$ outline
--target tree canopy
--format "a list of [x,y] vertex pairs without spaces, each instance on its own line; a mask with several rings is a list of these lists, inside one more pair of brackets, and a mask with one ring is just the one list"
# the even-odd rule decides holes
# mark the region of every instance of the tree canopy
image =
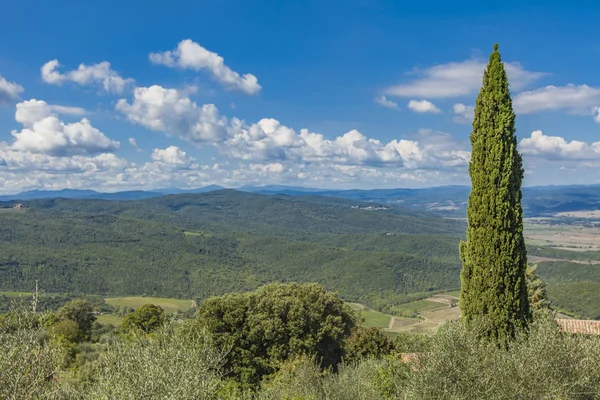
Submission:
[[200,304],[196,322],[213,334],[217,342],[223,346],[231,346],[231,352],[226,369],[230,368],[239,379],[248,382],[257,383],[261,377],[276,371],[278,364],[294,355],[314,356],[323,367],[335,366],[344,356],[344,341],[350,334],[357,321],[356,316],[349,306],[342,301],[337,294],[327,291],[317,284],[273,283],[260,288],[255,292],[240,294],[230,294],[209,299]]

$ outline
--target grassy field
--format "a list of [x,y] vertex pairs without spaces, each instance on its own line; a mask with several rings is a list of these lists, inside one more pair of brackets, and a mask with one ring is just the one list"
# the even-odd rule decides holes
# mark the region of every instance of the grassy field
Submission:
[[391,316],[371,309],[361,304],[355,303],[349,303],[352,308],[360,312],[360,316],[364,319],[363,325],[377,327],[383,329],[388,328],[391,320]]
[[14,297],[25,296],[30,296],[33,294],[30,292],[7,292],[9,291],[4,292],[0,291],[0,296]]
[[97,318],[97,322],[98,322],[103,325],[107,325],[110,324],[116,326],[120,326],[122,322],[123,318],[119,317],[119,316],[108,314],[102,314],[104,315],[99,315]]
[[146,304],[152,304],[157,305],[163,308],[165,312],[170,313],[170,312],[185,311],[193,306],[193,301],[191,300],[153,297],[116,297],[114,298],[107,298],[106,301],[110,305],[123,307],[124,306],[136,309]]

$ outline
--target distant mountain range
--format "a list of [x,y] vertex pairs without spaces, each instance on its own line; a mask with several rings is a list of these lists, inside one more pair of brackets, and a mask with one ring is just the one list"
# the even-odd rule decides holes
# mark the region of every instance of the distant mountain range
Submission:
[[[333,190],[278,185],[244,186],[234,190],[269,195],[307,196],[308,195],[341,198],[360,201],[395,205],[429,211],[446,216],[460,217],[464,216],[470,190],[469,186],[446,186],[418,189],[383,189],[361,190],[357,189],[341,190]],[[523,189],[523,205],[526,216],[530,217],[547,215],[559,212],[590,210],[600,209],[600,185],[573,185],[569,186],[547,186],[527,187]],[[146,191],[141,190],[107,193],[90,190],[65,189],[56,191],[38,190],[28,191],[12,195],[0,196],[0,201],[9,201],[57,198],[117,200],[121,201],[145,199],[175,194],[204,193],[225,189],[217,184],[195,189],[185,189],[169,188]]]

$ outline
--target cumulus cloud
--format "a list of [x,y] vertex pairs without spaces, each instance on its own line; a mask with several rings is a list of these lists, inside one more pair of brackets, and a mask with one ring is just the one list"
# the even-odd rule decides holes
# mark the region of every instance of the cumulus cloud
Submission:
[[138,145],[135,139],[133,138],[129,138],[128,141],[131,145],[133,147],[139,152],[143,151]]
[[184,69],[189,69],[197,71],[206,70],[210,72],[213,78],[229,90],[237,90],[250,95],[256,94],[262,90],[255,75],[249,74],[241,75],[230,68],[224,63],[224,59],[216,53],[210,51],[190,39],[187,39],[180,42],[175,50],[155,53],[150,53],[149,58],[153,63],[167,66],[172,68],[177,67]]
[[57,110],[77,115],[82,112],[82,109],[70,107],[52,106],[41,100],[32,99],[18,104],[16,108],[15,119],[25,127],[20,131],[13,130],[11,134],[16,138],[11,148],[18,151],[60,156],[90,154],[96,154],[104,152],[111,152],[119,148],[119,142],[111,140],[96,128],[93,127],[88,119],[84,118],[79,122],[71,123],[64,123],[52,111]]
[[178,168],[182,168],[189,167],[191,163],[196,160],[192,157],[188,157],[186,153],[177,146],[170,146],[165,149],[154,149],[151,156],[154,161],[158,162],[170,167]]
[[393,140],[387,143],[374,139],[368,138],[357,130],[352,130],[331,140],[318,133],[312,133],[303,128],[298,133],[274,119],[264,119],[248,127],[241,126],[241,121],[234,121],[235,135],[221,146],[222,151],[232,158],[254,161],[276,161],[297,164],[312,164],[324,166],[340,165],[362,167],[402,167],[410,169],[463,166],[468,163],[469,153],[456,144],[448,134],[439,134],[435,137],[423,135],[417,140]]
[[374,99],[374,102],[384,107],[397,110],[400,111],[400,107],[399,106],[396,102],[390,100],[385,96],[381,95],[383,96],[379,96]]
[[467,166],[470,159],[470,152],[464,148],[464,146],[454,141],[453,137],[449,134],[422,128],[418,133],[416,140],[402,139],[393,143],[395,147],[401,155],[405,165],[405,168],[413,170],[422,169],[448,169]]
[[565,86],[546,86],[535,90],[523,92],[518,94],[514,97],[513,104],[517,113],[525,114],[551,110],[567,110],[587,114],[592,107],[597,105],[600,101],[600,88],[592,87],[585,85],[576,85],[570,84]]
[[474,116],[474,106],[470,106],[460,103],[455,103],[453,106],[453,111],[455,115],[452,120],[453,122],[458,123],[469,123],[473,120]]
[[597,106],[592,109],[592,115],[594,119],[595,122],[600,124],[600,107]]
[[234,117],[229,121],[220,114],[214,105],[206,105],[200,106],[193,102],[183,93],[174,89],[166,89],[159,86],[153,86],[149,88],[135,88],[133,96],[133,103],[128,103],[124,98],[118,101],[116,108],[132,122],[156,131],[162,131],[171,136],[177,136],[192,143],[213,145],[227,158],[259,164],[272,163],[308,163],[324,165],[347,165],[384,167],[389,166],[401,167],[406,159],[417,168],[421,166],[429,167],[439,161],[441,165],[464,164],[465,155],[459,152],[453,153],[439,150],[440,158],[431,152],[432,144],[422,150],[417,142],[400,141],[394,140],[387,143],[368,137],[357,130],[351,130],[333,139],[327,139],[321,134],[302,129],[298,132],[274,119],[266,118],[250,125]]
[[0,105],[4,105],[8,104],[14,100],[19,99],[19,94],[23,92],[24,88],[20,85],[14,82],[10,82],[0,75]]
[[600,142],[595,142],[590,144],[580,141],[575,140],[568,142],[564,138],[557,136],[547,136],[540,130],[532,132],[531,137],[522,139],[520,143],[520,150],[522,153],[549,159],[591,160],[600,158]]
[[391,143],[386,145],[377,140],[368,138],[356,130],[352,130],[332,140],[326,139],[322,134],[309,132],[306,128],[297,133],[274,119],[262,119],[258,123],[246,126],[239,120],[232,121],[232,128],[229,130],[235,134],[220,147],[230,157],[248,160],[294,160],[298,162],[327,162],[339,164],[378,165],[390,164],[402,165],[402,159]]
[[168,89],[156,85],[149,87],[139,87],[134,90],[132,104],[128,103],[124,98],[117,101],[116,110],[120,112],[131,122],[155,131],[163,131],[169,135],[176,136],[188,141],[196,143],[217,142],[225,140],[227,135],[225,118],[219,116],[217,108],[211,104],[199,106],[188,98],[185,93],[174,89]]
[[57,105],[50,105],[42,100],[30,99],[17,104],[15,116],[16,121],[27,127],[32,127],[34,123],[54,114],[77,115],[83,115],[86,113],[85,109],[77,107],[72,107]]
[[129,85],[133,84],[134,80],[130,78],[122,78],[118,73],[111,69],[111,64],[106,61],[91,65],[80,64],[77,69],[62,73],[58,71],[60,65],[57,59],[48,62],[42,66],[41,71],[42,80],[48,84],[61,85],[65,82],[72,82],[82,86],[91,85],[100,85],[106,93],[122,94]]
[[[410,82],[388,87],[384,92],[388,95],[402,97],[450,98],[469,95],[478,91],[481,86],[483,74],[487,63],[481,60],[467,60],[462,62],[454,62],[436,65],[422,70],[415,70],[411,75],[417,77]],[[505,63],[505,68],[513,89],[520,89],[546,75],[545,73],[527,71],[520,64],[516,63]]]
[[281,163],[270,163],[266,164],[251,164],[249,165],[249,169],[253,171],[257,171],[263,173],[269,173],[280,174],[284,172],[287,168]]
[[419,100],[421,101],[414,100],[410,100],[408,104],[408,108],[415,112],[420,113],[431,113],[438,114],[442,112],[432,103],[426,100]]
[[3,161],[3,167],[10,172],[20,172],[43,171],[63,174],[67,172],[94,172],[108,170],[120,169],[126,167],[127,162],[111,153],[105,153],[90,157],[90,156],[77,155],[66,157],[18,150],[4,142],[0,142],[0,157]]
[[15,150],[55,155],[93,154],[105,152],[112,152],[119,148],[119,143],[108,138],[96,128],[91,125],[90,121],[84,118],[79,122],[66,124],[54,116],[49,116],[39,121],[35,122],[31,128],[25,128],[20,131],[11,131],[16,140],[12,146]]

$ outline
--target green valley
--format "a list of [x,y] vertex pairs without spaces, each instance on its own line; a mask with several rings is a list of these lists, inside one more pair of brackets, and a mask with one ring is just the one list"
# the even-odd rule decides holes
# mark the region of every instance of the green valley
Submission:
[[349,200],[313,197],[270,196],[225,190],[202,194],[175,195],[135,201],[117,201],[62,199],[35,200],[24,202],[25,210],[0,214],[0,291],[31,291],[36,280],[45,292],[91,294],[106,297],[147,296],[201,300],[214,295],[237,291],[249,291],[269,282],[317,282],[340,293],[345,300],[359,302],[382,311],[389,311],[395,305],[428,297],[434,292],[458,288],[459,262],[456,249],[463,230],[462,223],[396,207],[374,211],[351,207],[362,203]]

